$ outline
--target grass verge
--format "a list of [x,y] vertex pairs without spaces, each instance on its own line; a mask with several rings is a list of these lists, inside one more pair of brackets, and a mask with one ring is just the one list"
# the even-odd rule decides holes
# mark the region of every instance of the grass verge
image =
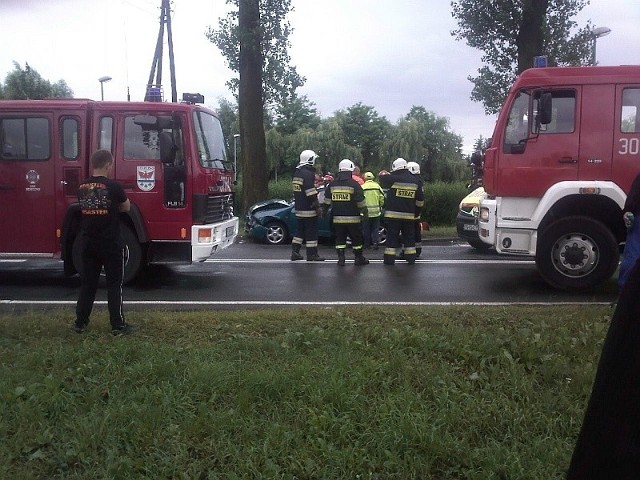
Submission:
[[143,327],[134,336],[111,337],[105,311],[96,311],[88,332],[80,336],[69,329],[72,311],[64,310],[0,315],[0,478],[163,478],[438,479],[561,479],[567,466],[590,390],[600,349],[613,311],[608,307],[451,307],[420,308],[364,308],[202,312],[130,312],[129,321]]

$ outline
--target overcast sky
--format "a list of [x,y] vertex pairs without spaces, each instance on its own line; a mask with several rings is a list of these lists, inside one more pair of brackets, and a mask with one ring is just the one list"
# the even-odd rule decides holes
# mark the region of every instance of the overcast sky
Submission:
[[[452,131],[464,137],[464,152],[469,153],[474,140],[480,135],[490,138],[496,117],[485,115],[482,105],[469,100],[472,85],[466,78],[477,73],[482,53],[453,38],[450,32],[457,27],[451,15],[450,0],[293,0],[294,11],[288,17],[295,30],[290,39],[292,62],[308,81],[298,92],[309,97],[323,118],[360,102],[375,108],[379,114],[394,123],[416,104],[449,119]],[[142,100],[149,75],[158,33],[160,0],[0,0],[0,80],[13,70],[13,61],[30,65],[49,81],[65,80],[77,98],[100,98],[99,77],[110,75],[114,80],[104,84],[105,100],[126,100],[129,86],[132,100]],[[225,0],[173,0],[172,21],[178,95],[184,92],[199,92],[205,95],[207,105],[216,108],[219,97],[232,98],[224,83],[232,76],[217,48],[205,38],[207,26],[217,27],[218,18],[226,13]],[[594,25],[611,27],[611,34],[597,41],[597,58],[600,65],[640,64],[640,2],[636,0],[592,0],[576,19],[583,26],[589,19]],[[163,77],[165,96],[171,97],[168,69]]]

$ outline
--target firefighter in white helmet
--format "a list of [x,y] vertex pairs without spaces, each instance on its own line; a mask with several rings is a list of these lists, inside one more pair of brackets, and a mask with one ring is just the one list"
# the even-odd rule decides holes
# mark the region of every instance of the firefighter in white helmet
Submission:
[[[415,240],[416,258],[420,257],[422,249],[422,241],[421,243],[422,235],[421,221],[422,207],[416,207],[415,218]],[[415,177],[419,181],[420,189],[424,190],[424,183],[420,175],[420,165],[416,162],[410,161],[407,165],[409,170]]]
[[339,171],[335,179],[326,187],[323,208],[325,214],[330,206],[332,210],[332,222],[336,237],[336,249],[338,256],[338,266],[345,266],[345,255],[347,236],[351,238],[353,251],[355,256],[354,265],[366,265],[370,261],[363,256],[363,239],[361,219],[361,215],[367,215],[366,203],[362,188],[352,176],[355,166],[351,160],[345,159],[339,163]]
[[392,173],[380,177],[380,186],[387,191],[384,217],[387,230],[387,240],[384,255],[384,265],[391,265],[395,263],[396,254],[400,246],[400,234],[403,238],[405,246],[404,256],[408,264],[414,264],[416,259],[415,236],[415,219],[416,211],[424,206],[424,194],[421,181],[414,176],[408,169],[407,161],[402,158],[397,158],[392,164]]
[[325,261],[318,253],[318,229],[317,218],[321,208],[318,202],[318,192],[315,186],[315,161],[319,156],[312,150],[304,150],[300,155],[299,163],[293,176],[292,183],[297,224],[297,230],[292,240],[292,247],[291,260],[295,261],[304,259],[300,252],[303,242],[306,248],[307,261]]

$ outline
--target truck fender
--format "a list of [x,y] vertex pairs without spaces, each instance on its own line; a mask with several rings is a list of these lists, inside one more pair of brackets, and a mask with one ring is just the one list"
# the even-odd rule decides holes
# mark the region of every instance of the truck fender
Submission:
[[535,209],[531,219],[535,228],[538,228],[545,217],[560,200],[571,195],[590,195],[592,194],[604,196],[612,200],[622,209],[626,200],[626,194],[616,183],[609,181],[597,181],[565,181],[557,183],[547,190]]

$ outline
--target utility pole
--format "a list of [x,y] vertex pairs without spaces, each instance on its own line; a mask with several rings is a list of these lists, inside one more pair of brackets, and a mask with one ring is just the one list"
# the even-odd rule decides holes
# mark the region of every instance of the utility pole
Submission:
[[164,42],[165,23],[166,24],[167,38],[169,53],[170,70],[171,80],[172,102],[177,102],[177,96],[175,70],[170,7],[170,0],[161,0],[160,27],[155,51],[145,95],[145,101],[161,101],[163,48]]

